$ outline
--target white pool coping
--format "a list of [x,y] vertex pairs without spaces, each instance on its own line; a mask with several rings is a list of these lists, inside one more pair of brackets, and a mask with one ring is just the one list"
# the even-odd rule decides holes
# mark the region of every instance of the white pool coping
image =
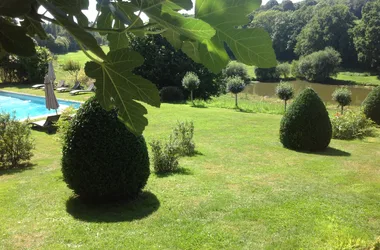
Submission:
[[[10,91],[6,90],[8,91],[2,90],[0,88],[0,92],[10,93],[13,94],[27,96],[37,97],[41,98],[45,98],[44,96],[29,94],[22,93],[18,92]],[[32,120],[36,120],[40,119],[45,118],[51,114],[46,114],[48,115],[43,115],[39,116],[29,117],[24,119],[20,119],[20,121]],[[58,101],[64,101],[78,103],[78,104],[82,104],[85,102],[81,101],[76,101],[68,99],[65,99],[57,98]],[[61,112],[56,113],[59,114],[61,114]]]

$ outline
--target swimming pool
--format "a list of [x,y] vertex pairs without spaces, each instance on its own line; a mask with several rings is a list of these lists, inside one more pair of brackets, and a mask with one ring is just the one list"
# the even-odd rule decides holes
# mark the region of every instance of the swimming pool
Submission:
[[[8,92],[0,91],[0,112],[4,112],[11,113],[14,111],[17,119],[22,120],[27,118],[31,118],[41,116],[46,116],[51,114],[55,114],[56,112],[55,110],[50,110],[46,109],[45,102],[45,97],[40,97],[28,95],[12,93]],[[59,106],[58,113],[59,112],[70,106],[78,109],[81,103],[79,102],[70,101],[58,100]]]

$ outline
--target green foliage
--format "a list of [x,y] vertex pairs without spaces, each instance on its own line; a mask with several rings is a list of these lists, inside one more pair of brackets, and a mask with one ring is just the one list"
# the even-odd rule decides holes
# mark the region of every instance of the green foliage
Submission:
[[352,99],[351,97],[352,93],[349,89],[345,87],[340,87],[342,88],[338,88],[333,92],[332,97],[333,101],[334,101],[338,102],[341,107],[341,114],[343,114],[343,110],[344,106],[348,106],[351,103]]
[[255,68],[256,81],[257,80],[263,82],[278,82],[280,79],[280,74],[276,67],[267,69],[261,68]]
[[81,68],[81,67],[79,63],[80,62],[76,62],[72,60],[67,60],[63,65],[63,70],[68,72],[72,75],[75,76],[75,81],[78,81],[78,75]]
[[195,90],[199,87],[200,81],[197,75],[193,72],[187,72],[184,77],[182,81],[182,86],[191,91]]
[[370,92],[364,101],[362,105],[363,107],[363,111],[366,116],[366,117],[371,119],[376,123],[380,125],[380,86],[378,86]]
[[51,59],[51,57],[50,53],[46,48],[37,46],[35,49],[36,50],[36,54],[34,56],[30,57],[20,57],[19,59],[21,64],[27,73],[28,77],[27,77],[30,82],[42,82],[48,70],[48,63]]
[[[82,11],[88,8],[89,1],[58,1],[38,0],[38,4],[34,1],[17,1],[17,9],[12,1],[6,0],[0,7],[0,13],[11,18],[17,17],[23,20],[28,19],[23,28],[13,25],[0,16],[0,50],[22,55],[30,55],[34,53],[33,41],[25,34],[33,36],[37,34],[42,38],[47,35],[40,23],[46,19],[63,27],[77,42],[91,60],[85,67],[87,75],[96,79],[97,96],[102,106],[108,110],[116,106],[119,115],[133,133],[140,135],[148,123],[144,115],[148,112],[140,102],[159,107],[159,92],[151,82],[133,74],[135,68],[142,65],[143,58],[139,53],[128,49],[127,30],[135,35],[150,34],[160,34],[167,39],[175,49],[181,49],[196,62],[203,64],[216,74],[227,65],[229,58],[224,45],[228,46],[238,60],[248,65],[256,65],[263,68],[275,66],[275,57],[269,36],[263,29],[241,29],[240,26],[248,22],[247,15],[254,9],[259,8],[260,0],[220,1],[216,4],[211,0],[197,0],[195,7],[195,17],[186,17],[177,11],[183,9],[192,10],[193,4],[191,0],[168,1],[143,1],[139,0],[125,1],[104,1],[98,3],[99,17],[93,25],[89,25],[88,19]],[[106,55],[99,45],[94,33],[95,31],[107,36],[111,51]],[[145,13],[149,18],[149,23],[145,24],[139,16],[134,13]],[[36,13],[40,6],[47,10],[51,17]],[[34,25],[32,29],[27,27],[30,23]],[[152,30],[152,24],[156,27]]]
[[185,121],[187,122],[177,122],[177,126],[173,128],[171,137],[173,142],[174,143],[172,143],[176,149],[178,154],[182,156],[191,156],[195,154],[195,145],[193,141],[194,129],[193,121],[189,122]]
[[302,56],[308,55],[314,52],[322,50],[328,47],[332,47],[341,54],[344,64],[350,66],[355,66],[355,62],[357,61],[356,51],[353,45],[353,39],[349,31],[354,27],[355,16],[349,11],[349,9],[346,5],[339,4],[331,6],[327,5],[321,8],[319,8],[315,14],[304,28],[297,38],[297,43],[294,51],[299,55]]
[[63,148],[62,165],[62,170],[65,182],[80,198],[93,201],[101,201],[127,199],[133,199],[139,194],[146,183],[150,173],[149,168],[149,159],[144,137],[133,135],[118,118],[115,110],[106,111],[102,108],[97,100],[93,97],[86,102],[78,111],[72,121],[69,129],[68,129]]
[[332,132],[332,137],[335,139],[349,140],[357,138],[362,139],[366,137],[375,135],[375,131],[374,122],[369,119],[362,113],[356,113],[349,110],[343,115],[336,114],[331,120],[332,128],[333,134]]
[[280,99],[284,101],[285,105],[285,112],[286,110],[287,101],[293,98],[294,94],[294,88],[289,83],[285,82],[281,82],[281,83],[277,85],[276,90],[276,94]]
[[378,70],[380,67],[380,63],[379,59],[380,55],[380,19],[378,15],[380,11],[380,1],[369,1],[364,7],[362,11],[363,17],[355,28],[353,32],[354,36],[354,41],[355,47],[358,53],[358,57],[359,61],[370,68]]
[[233,77],[239,77],[243,80],[245,85],[249,84],[251,81],[251,80],[248,73],[246,65],[237,61],[230,61],[226,67],[222,72],[222,76],[223,76],[225,82],[227,82],[227,79]]
[[27,76],[28,76],[24,66],[20,62],[20,60],[18,56],[10,55],[11,54],[7,54],[2,58],[0,60],[0,79],[4,82],[23,82],[27,80]]
[[227,85],[227,91],[233,93],[235,96],[235,107],[238,107],[238,101],[237,94],[243,91],[245,87],[245,84],[243,80],[238,76],[234,76],[226,79]]
[[17,121],[14,114],[0,113],[0,168],[14,168],[20,166],[22,161],[28,161],[33,156],[32,149],[34,148],[34,144],[31,138],[31,131],[27,124],[28,123]]
[[184,100],[184,96],[182,90],[177,87],[171,86],[167,87],[165,87],[161,89],[160,94],[161,102],[168,103],[182,103]]
[[304,78],[304,77],[299,71],[299,61],[297,60],[293,60],[291,64],[291,73],[293,77],[300,79]]
[[295,150],[318,151],[326,149],[330,142],[332,134],[332,127],[328,113],[324,104],[317,94],[310,87],[299,94],[281,120],[280,133],[280,139],[284,147]]
[[280,76],[281,77],[285,79],[286,79],[290,76],[291,72],[291,65],[287,62],[279,64],[276,68],[276,70]]
[[141,37],[135,36],[130,36],[130,45],[132,49],[140,53],[145,59],[144,63],[133,72],[153,82],[159,90],[168,86],[173,86],[181,88],[186,98],[191,93],[182,86],[182,79],[188,71],[194,72],[199,78],[200,84],[197,90],[194,94],[194,98],[206,100],[218,95],[222,92],[220,84],[214,80],[217,76],[201,64],[195,62],[184,53],[184,49],[180,50],[176,50],[165,38],[159,35],[149,35]]
[[191,94],[191,101],[194,105],[193,98],[193,91],[197,89],[199,87],[200,83],[200,81],[197,75],[193,72],[187,72],[183,79],[182,78],[182,83],[183,87],[189,90],[190,90]]
[[245,83],[244,82],[240,77],[236,76],[228,78],[227,79],[227,91],[233,93],[233,94],[237,94],[243,91],[245,87]]
[[174,172],[178,170],[178,160],[179,156],[177,150],[177,149],[173,144],[171,139],[170,138],[168,142],[163,145],[160,141],[155,140],[150,143],[152,149],[153,157],[153,167],[155,172],[159,174],[165,173]]
[[60,118],[55,124],[56,127],[57,125],[57,133],[61,142],[63,143],[65,140],[65,138],[70,127],[71,121],[73,116],[76,112],[75,108],[72,106],[70,106],[66,108],[61,112]]
[[327,48],[321,51],[315,52],[311,54],[300,58],[298,62],[298,74],[307,80],[313,82],[320,82],[322,83],[331,77],[336,75],[338,71],[338,68],[341,62],[340,56],[338,52],[331,48]]

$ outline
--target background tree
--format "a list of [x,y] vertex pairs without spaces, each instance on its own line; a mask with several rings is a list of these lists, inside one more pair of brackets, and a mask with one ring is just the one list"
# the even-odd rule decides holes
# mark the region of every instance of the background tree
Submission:
[[280,99],[284,101],[284,108],[286,112],[287,105],[287,101],[293,98],[294,94],[294,89],[289,83],[285,82],[281,82],[281,83],[277,85],[276,90],[276,94]]
[[352,100],[351,95],[352,97],[352,92],[347,88],[345,87],[341,87],[343,88],[338,88],[333,92],[332,97],[333,101],[334,101],[338,102],[341,107],[341,113],[343,116],[343,111],[344,107],[349,105],[350,104]]
[[151,80],[157,87],[160,91],[163,87],[174,86],[180,88],[187,96],[191,93],[183,87],[181,83],[183,78],[188,71],[194,72],[199,78],[200,84],[194,97],[206,100],[223,92],[222,86],[219,82],[215,80],[217,76],[202,65],[197,63],[196,63],[180,50],[176,50],[166,39],[159,35],[148,35],[141,37],[133,36],[129,37],[131,41],[130,45],[132,49],[140,53],[145,59],[143,64],[139,67],[135,69],[135,73],[140,75],[147,79]]
[[287,62],[279,64],[276,68],[276,70],[280,76],[281,78],[281,76],[285,79],[286,79],[290,76],[291,72],[291,65],[288,63]]
[[222,75],[226,82],[229,78],[234,77],[239,77],[243,80],[245,85],[249,84],[251,81],[249,74],[248,76],[248,71],[246,65],[238,62],[236,61],[230,61],[226,67],[222,72]]
[[356,49],[358,52],[358,60],[366,66],[376,70],[380,70],[380,20],[379,16],[380,10],[380,0],[368,2],[364,7],[362,12],[363,16],[358,25],[354,29],[354,41]]
[[75,82],[79,81],[78,80],[78,75],[81,68],[80,63],[72,60],[69,60],[65,62],[63,66],[63,70],[68,72],[75,77]]
[[197,75],[193,72],[187,72],[182,80],[182,83],[183,87],[191,92],[191,99],[192,105],[194,105],[193,96],[193,91],[197,89],[199,87],[200,81]]
[[267,68],[255,68],[256,81],[257,80],[263,82],[276,82],[280,80],[280,75],[276,67],[272,67],[274,68],[265,69]]
[[237,95],[244,90],[245,86],[244,82],[241,78],[237,76],[234,76],[227,79],[227,91],[233,93],[235,96],[235,107],[238,108],[238,99]]
[[342,60],[345,66],[354,66],[357,59],[352,36],[350,35],[350,31],[354,26],[355,16],[350,12],[348,7],[344,5],[336,5],[332,6],[327,6],[320,8],[307,25],[303,29],[299,36],[297,38],[297,43],[295,49],[296,53],[301,56],[310,54],[317,51],[322,50],[326,47],[331,47],[338,51],[342,55]]
[[340,56],[338,52],[331,48],[327,48],[324,50],[318,51],[306,56],[300,58],[299,62],[297,64],[298,69],[297,72],[299,76],[301,76],[307,80],[313,82],[324,82],[331,77],[336,75],[338,71],[338,68],[341,62]]

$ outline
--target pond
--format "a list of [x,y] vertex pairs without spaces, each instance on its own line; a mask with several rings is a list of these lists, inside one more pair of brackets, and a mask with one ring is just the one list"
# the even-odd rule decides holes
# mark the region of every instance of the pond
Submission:
[[[324,102],[332,103],[332,94],[336,88],[341,87],[340,85],[334,85],[314,83],[307,82],[305,81],[298,80],[288,82],[294,87],[296,95],[305,88],[310,87],[314,89],[318,94]],[[270,83],[256,82],[247,86],[243,93],[254,94],[261,96],[267,96],[271,97],[275,96],[275,89],[278,83]],[[348,85],[347,88],[351,90],[352,94],[352,105],[361,105],[361,104],[369,93],[374,87],[367,86],[353,85]]]

